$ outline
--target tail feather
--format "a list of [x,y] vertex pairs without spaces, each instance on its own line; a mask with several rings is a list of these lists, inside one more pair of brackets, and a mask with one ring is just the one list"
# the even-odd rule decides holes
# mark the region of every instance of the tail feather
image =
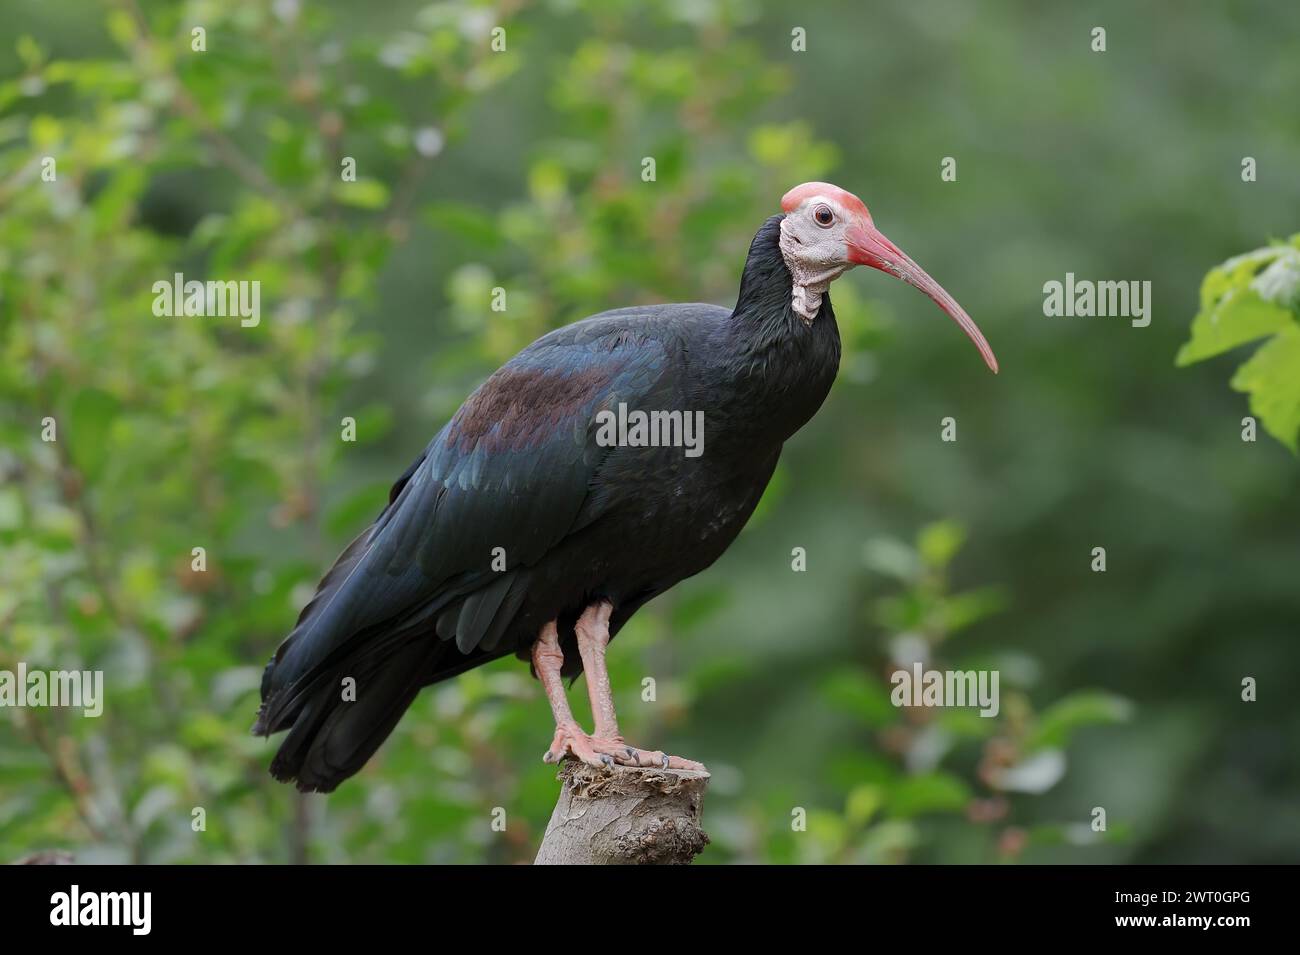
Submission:
[[358,772],[386,739],[415,698],[446,646],[438,641],[426,640],[406,645],[378,660],[357,660],[354,698],[346,698],[341,680],[319,686],[302,707],[293,726],[272,763],[271,772],[279,781],[296,781],[299,789],[306,792],[331,792],[344,780]]
[[[392,488],[389,505],[372,526],[351,542],[325,576],[263,673],[262,700],[252,732],[262,735],[289,730],[270,767],[276,779],[295,782],[302,791],[329,792],[361,769],[392,731],[422,687],[456,675],[514,650],[504,638],[528,591],[528,573],[517,570],[490,577],[466,574],[436,582],[424,577],[417,565],[394,570],[384,554],[392,548],[391,533],[403,533],[401,503],[412,493],[409,481],[419,461]],[[408,514],[405,524],[421,524]]]
[[291,725],[304,701],[305,681],[326,671],[352,653],[357,634],[382,621],[362,619],[357,610],[365,604],[356,597],[367,591],[383,591],[400,608],[420,589],[416,574],[398,581],[381,574],[377,579],[374,568],[367,569],[367,560],[385,528],[396,512],[412,477],[424,459],[423,453],[391,487],[388,502],[373,524],[351,541],[321,580],[312,599],[304,606],[292,631],[279,646],[263,674],[261,690],[262,701],[253,732],[265,735]]
[[305,638],[320,621],[343,582],[347,580],[365,553],[373,528],[368,528],[352,541],[321,580],[313,597],[304,607],[291,633],[281,644],[264,670],[261,685],[261,703],[253,730],[254,734],[265,735],[283,728],[294,720],[302,702],[301,698],[288,700],[282,691],[295,681],[278,666],[288,651],[299,641]]

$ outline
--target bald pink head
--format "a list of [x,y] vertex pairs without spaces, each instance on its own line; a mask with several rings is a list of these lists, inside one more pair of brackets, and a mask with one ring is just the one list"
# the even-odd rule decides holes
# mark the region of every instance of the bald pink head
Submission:
[[[933,279],[875,227],[867,207],[856,195],[830,183],[806,182],[788,191],[780,202],[795,242],[783,250],[798,286],[799,276],[815,270],[810,262],[823,266],[829,261],[828,246],[832,246],[843,265],[840,270],[855,265],[866,265],[893,275],[921,290],[958,324],[977,347],[989,368],[997,374],[998,363],[986,339],[964,309]],[[796,297],[807,293],[796,287]]]
[[804,183],[788,191],[783,197],[781,203],[782,210],[787,213],[793,212],[809,199],[818,196],[830,198],[837,202],[844,210],[865,218],[870,222],[870,214],[865,204],[856,195],[830,183],[812,181]]

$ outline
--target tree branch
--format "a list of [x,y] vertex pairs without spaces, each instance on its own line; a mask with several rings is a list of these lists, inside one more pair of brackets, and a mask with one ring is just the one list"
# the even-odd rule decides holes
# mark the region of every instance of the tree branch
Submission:
[[707,772],[616,767],[599,770],[572,759],[566,761],[558,774],[562,789],[534,864],[688,864],[710,841],[700,824],[703,797],[710,777]]

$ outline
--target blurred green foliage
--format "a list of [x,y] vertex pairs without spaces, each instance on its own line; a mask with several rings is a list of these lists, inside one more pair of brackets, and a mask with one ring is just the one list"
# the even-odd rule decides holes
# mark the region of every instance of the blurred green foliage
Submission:
[[[1039,668],[1036,659],[1020,653],[963,651],[955,637],[1003,609],[1005,596],[992,587],[951,594],[947,570],[963,544],[964,530],[950,521],[922,527],[914,546],[883,536],[865,542],[865,565],[902,589],[874,602],[874,619],[882,634],[880,647],[858,666],[839,667],[814,690],[831,709],[857,724],[860,744],[831,758],[827,773],[843,791],[843,806],[808,811],[806,829],[770,833],[764,843],[774,859],[812,863],[874,863],[906,861],[920,851],[942,854],[948,826],[962,826],[984,843],[979,852],[984,858],[1017,858],[1029,845],[1086,844],[1123,837],[1124,827],[1092,828],[1087,821],[1040,823],[1029,829],[1014,824],[1014,800],[1050,790],[1068,768],[1065,750],[1073,734],[1086,726],[1125,722],[1133,709],[1127,701],[1105,692],[1078,690],[1035,713],[1029,692]],[[895,672],[910,672],[915,662],[927,670],[998,671],[997,712],[982,716],[978,708],[942,709],[895,705],[890,688]]]
[[[1300,856],[1295,461],[1271,445],[1242,443],[1239,410],[1211,367],[1175,373],[1169,357],[1207,262],[1292,232],[1300,186],[1293,97],[1300,8],[1230,4],[1145,23],[1141,10],[927,1],[789,9],[751,0],[389,3],[13,2],[0,52],[0,664],[105,670],[103,717],[12,709],[0,721],[0,859],[67,846],[83,861],[525,862],[556,798],[547,705],[516,660],[472,672],[423,695],[367,770],[329,797],[299,797],[266,774],[273,745],[248,737],[262,665],[336,552],[379,508],[391,483],[476,383],[547,329],[606,308],[648,301],[732,301],[749,238],[793,183],[829,177],[864,197],[884,230],[940,279],[982,323],[1004,372],[995,380],[928,302],[882,275],[840,280],[842,378],[823,411],[789,447],[750,528],[716,567],[659,599],[623,630],[610,656],[629,739],[704,760],[712,769],[706,861],[1291,861]],[[903,660],[999,668],[1003,706],[997,717],[891,706],[888,673]],[[1229,343],[1213,314],[1253,277],[1226,264],[1181,361],[1277,333],[1238,373],[1266,427],[1294,447],[1296,424],[1272,396],[1295,384],[1255,363],[1286,336],[1279,324]],[[1041,284],[1068,271],[1155,283],[1155,322],[1043,318]],[[174,275],[262,282],[263,321],[154,317],[151,285]],[[1237,176],[1241,155],[1259,158],[1260,181]],[[1110,52],[1094,54],[1090,28],[1108,26]],[[958,442],[939,441],[940,419],[959,418]],[[1259,703],[1242,703],[1247,676],[1260,679]],[[807,30],[808,52],[791,51],[791,28]],[[942,156],[956,156],[959,178],[944,183]],[[809,567],[792,573],[792,547],[805,547]],[[1105,808],[1108,830],[1092,832],[1093,807]],[[493,51],[491,28],[506,27],[506,50]]]
[[1300,432],[1300,304],[1300,234],[1285,243],[1278,243],[1229,259],[1209,272],[1201,286],[1201,308],[1193,320],[1190,339],[1179,351],[1176,362],[1181,366],[1212,357],[1261,338],[1268,339],[1232,377],[1232,388],[1250,395],[1250,407],[1266,430],[1295,453]]

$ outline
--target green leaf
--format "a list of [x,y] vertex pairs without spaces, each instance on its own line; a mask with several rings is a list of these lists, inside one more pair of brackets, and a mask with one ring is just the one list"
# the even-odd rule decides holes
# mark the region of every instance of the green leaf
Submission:
[[855,787],[849,794],[846,801],[845,816],[850,823],[861,826],[867,824],[883,805],[885,799],[885,795],[882,787],[874,784],[864,784]]
[[1191,338],[1179,351],[1175,364],[1184,366],[1260,338],[1273,335],[1233,376],[1231,387],[1249,394],[1252,413],[1263,422],[1265,429],[1295,454],[1300,430],[1300,328],[1295,319],[1300,313],[1300,234],[1286,244],[1276,244],[1234,258],[1211,270],[1202,284],[1201,307],[1192,324]]
[[117,417],[119,406],[117,399],[102,390],[87,388],[80,390],[73,399],[69,413],[69,427],[59,433],[58,440],[67,441],[71,458],[88,479],[98,475],[106,459],[110,445],[110,430]]
[[971,795],[965,783],[951,774],[939,772],[901,778],[889,794],[888,805],[890,816],[908,817],[931,812],[947,812],[961,810],[970,799]]
[[381,181],[370,179],[358,179],[352,182],[342,181],[335,184],[333,194],[337,202],[359,208],[373,210],[384,208],[389,200],[389,190]]
[[49,149],[55,147],[61,143],[64,137],[64,124],[59,120],[49,115],[42,114],[32,117],[29,129],[29,135],[32,146],[38,149]]
[[1074,731],[1083,726],[1124,722],[1131,717],[1133,706],[1129,701],[1116,695],[1098,691],[1082,691],[1068,695],[1043,711],[1026,743],[1026,748],[1030,751],[1045,748],[1060,748],[1066,745]]
[[93,201],[95,224],[105,232],[109,232],[115,226],[128,220],[147,182],[147,176],[144,167],[133,165],[129,165],[115,172]]
[[45,58],[45,52],[36,40],[29,35],[24,34],[18,38],[15,48],[19,58],[27,69],[35,69]]
[[1264,345],[1238,370],[1230,382],[1233,389],[1250,394],[1251,412],[1258,417],[1267,431],[1293,452],[1297,453],[1297,435],[1300,430],[1300,325],[1285,329]]
[[444,201],[431,204],[425,208],[422,214],[427,223],[467,243],[471,243],[486,251],[497,250],[502,244],[502,232],[495,216],[485,214],[482,208],[467,203]]
[[899,711],[891,704],[888,690],[882,683],[869,679],[866,674],[856,670],[844,670],[831,676],[822,684],[820,696],[834,708],[857,718],[868,727],[880,727],[896,721]]
[[1216,355],[1239,345],[1277,331],[1291,321],[1284,298],[1278,294],[1288,284],[1273,273],[1279,263],[1284,271],[1295,267],[1294,262],[1300,254],[1293,245],[1278,244],[1261,248],[1230,259],[1210,270],[1201,285],[1199,312],[1193,321],[1191,338],[1179,352],[1176,363],[1182,366]]
[[1284,248],[1274,261],[1260,272],[1250,284],[1264,301],[1294,310],[1300,309],[1300,248]]
[[851,861],[860,864],[874,864],[905,861],[908,852],[915,848],[920,841],[920,836],[913,824],[900,820],[885,820],[870,828],[864,836]]
[[933,726],[944,735],[960,739],[986,739],[994,734],[998,729],[998,720],[982,716],[980,710],[973,706],[959,708],[955,707],[937,711]]
[[956,633],[976,623],[1005,609],[1008,602],[1004,591],[998,587],[984,587],[952,595],[943,599],[940,610],[944,629],[949,634]]
[[825,851],[832,853],[840,851],[846,843],[849,835],[847,822],[834,812],[823,810],[811,810],[807,817],[807,835]]
[[918,550],[925,564],[932,569],[941,569],[947,566],[963,545],[966,535],[964,528],[958,523],[951,521],[938,521],[921,528],[917,540]]
[[1181,347],[1176,359],[1177,366],[1182,367],[1220,354],[1238,346],[1295,325],[1289,310],[1264,300],[1256,290],[1248,287],[1231,291],[1212,308],[1200,311],[1193,321],[1190,340]]

